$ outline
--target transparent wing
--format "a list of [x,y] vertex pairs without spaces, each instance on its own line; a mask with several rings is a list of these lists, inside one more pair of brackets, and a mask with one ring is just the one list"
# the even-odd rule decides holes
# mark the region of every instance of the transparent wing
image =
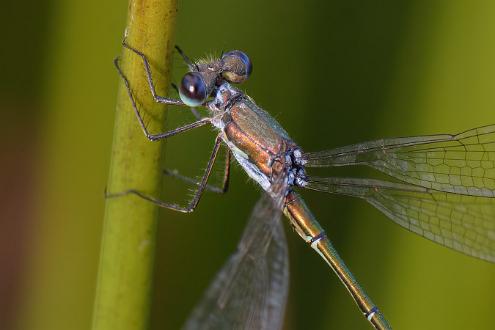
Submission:
[[394,183],[377,180],[365,179],[331,178],[310,178],[306,188],[329,193],[339,194],[362,198],[374,206],[399,225],[426,238],[469,255],[489,261],[495,262],[495,199],[481,196],[456,194],[434,190],[408,184]]
[[280,329],[282,325],[286,300],[288,292],[288,258],[286,240],[280,218],[280,201],[276,201],[265,193],[255,207],[236,251],[220,271],[200,302],[196,307],[185,325],[185,329]]
[[495,125],[491,125],[474,129],[455,135],[438,135],[385,139],[358,144],[326,151],[305,153],[303,157],[306,161],[306,167],[323,167],[353,165],[367,165],[405,182],[436,190],[471,195],[495,197]]

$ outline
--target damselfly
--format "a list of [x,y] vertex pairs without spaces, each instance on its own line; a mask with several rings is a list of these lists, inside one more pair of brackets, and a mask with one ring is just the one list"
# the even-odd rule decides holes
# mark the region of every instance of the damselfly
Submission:
[[[163,104],[206,108],[210,116],[202,117],[194,110],[197,121],[163,133],[153,134],[149,132],[138,109],[129,82],[115,60],[118,71],[124,81],[138,121],[146,137],[153,142],[208,124],[212,125],[218,132],[211,156],[192,200],[185,206],[168,203],[133,189],[111,195],[118,196],[131,193],[163,207],[183,212],[192,212],[198,204],[205,188],[220,147],[223,142],[228,148],[222,192],[226,190],[230,171],[230,154],[234,157],[250,177],[260,185],[266,193],[256,205],[236,251],[222,269],[186,323],[186,329],[276,329],[281,328],[288,289],[288,261],[286,241],[280,219],[281,212],[286,215],[295,231],[328,263],[347,289],[365,317],[377,329],[391,329],[390,325],[356,280],[337,253],[324,231],[295,189],[302,188],[356,197],[366,200],[399,225],[426,238],[469,255],[495,262],[495,125],[477,128],[455,135],[448,134],[377,140],[321,152],[304,152],[275,120],[249,97],[231,84],[245,82],[253,69],[247,54],[236,50],[228,52],[216,59],[193,62],[178,49],[189,68],[178,89],[180,100],[157,95],[149,62],[144,54],[123,42],[126,48],[142,58],[151,93],[155,101]],[[313,177],[306,174],[306,168],[317,167],[348,166],[365,164],[401,182],[357,178]]]

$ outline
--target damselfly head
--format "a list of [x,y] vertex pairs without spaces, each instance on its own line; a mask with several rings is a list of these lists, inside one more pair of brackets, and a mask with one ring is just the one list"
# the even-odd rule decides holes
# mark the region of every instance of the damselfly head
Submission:
[[184,104],[193,107],[202,105],[211,94],[215,92],[216,88],[224,82],[235,83],[242,83],[249,77],[252,71],[252,64],[249,58],[244,52],[237,50],[233,50],[222,55],[221,59],[217,59],[201,60],[195,63],[191,62],[190,67],[191,71],[185,74],[179,87],[179,95]]
[[222,75],[224,79],[230,82],[235,83],[241,83],[245,81],[250,75],[252,71],[252,64],[248,56],[243,52],[238,50],[234,50],[223,54],[222,59],[223,64],[222,69]]

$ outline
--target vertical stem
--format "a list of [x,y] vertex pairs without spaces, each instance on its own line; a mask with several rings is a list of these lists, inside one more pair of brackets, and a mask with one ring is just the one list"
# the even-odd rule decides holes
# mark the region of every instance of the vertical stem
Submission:
[[[150,203],[132,196],[107,199],[106,204],[100,260],[93,319],[93,330],[120,329],[146,329],[149,324],[149,315],[151,299],[156,225],[158,212],[157,207]],[[117,102],[111,162],[107,192],[112,193],[121,192],[131,188],[156,196],[160,193],[161,177],[162,143],[148,141],[140,130],[123,83],[121,80]],[[171,64],[171,55],[174,45],[173,37],[177,7],[176,0],[130,0],[126,32],[127,43],[145,53],[149,57],[158,91],[163,94],[170,82],[169,75]],[[124,50],[121,59],[122,68],[130,83],[141,110],[152,132],[163,131],[165,119],[165,110],[163,106],[154,103],[145,79],[142,61],[139,57],[129,51]]]

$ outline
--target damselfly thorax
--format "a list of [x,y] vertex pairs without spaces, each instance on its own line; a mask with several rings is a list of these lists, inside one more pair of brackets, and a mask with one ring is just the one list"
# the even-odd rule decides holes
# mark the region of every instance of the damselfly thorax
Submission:
[[217,89],[215,98],[207,106],[213,114],[212,124],[220,130],[220,136],[230,149],[236,159],[250,177],[258,183],[265,191],[269,192],[274,176],[280,177],[282,175],[286,177],[288,186],[305,184],[305,174],[301,156],[301,150],[289,137],[280,125],[255,104],[253,100],[225,82]]

